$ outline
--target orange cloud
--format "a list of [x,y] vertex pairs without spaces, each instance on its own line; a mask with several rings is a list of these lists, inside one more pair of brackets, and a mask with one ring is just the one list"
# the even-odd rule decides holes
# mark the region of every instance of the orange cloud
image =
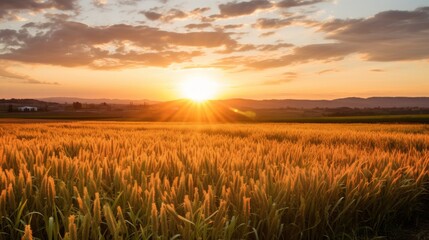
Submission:
[[[82,23],[66,21],[58,21],[49,23],[37,24],[31,23],[26,25],[20,30],[5,29],[0,31],[0,44],[7,46],[0,54],[0,59],[17,61],[29,63],[36,63],[66,66],[88,66],[97,68],[104,67],[125,67],[129,65],[160,66],[167,66],[173,63],[190,61],[194,57],[202,54],[198,51],[187,52],[174,50],[175,46],[202,47],[211,48],[215,47],[236,45],[236,41],[231,39],[229,34],[220,31],[212,32],[192,32],[182,33],[165,31],[141,25],[136,26],[123,24],[93,27]],[[99,45],[108,45],[107,50]]]
[[45,9],[50,9],[52,8],[60,10],[77,10],[77,5],[76,0],[49,0],[45,1],[31,0],[2,0],[0,3],[0,19],[13,17],[17,12],[24,11],[28,11],[32,12],[39,11]]
[[270,1],[264,0],[250,0],[252,1],[242,2],[231,2],[224,4],[220,4],[219,6],[220,14],[214,16],[212,17],[221,18],[236,17],[251,14],[258,10],[271,8],[273,5]]
[[263,82],[262,85],[278,85],[291,82],[292,81],[298,77],[298,73],[296,72],[284,72],[280,78],[268,80]]
[[54,85],[58,85],[58,83],[56,82],[49,82],[37,80],[33,78],[22,74],[16,73],[9,71],[5,68],[4,67],[0,67],[0,79],[4,79],[15,82],[19,83],[30,84],[43,84]]
[[331,73],[334,72],[338,72],[338,70],[336,69],[326,69],[324,70],[320,71],[316,74],[322,75],[321,74]]
[[273,68],[313,61],[323,61],[325,62],[341,60],[348,55],[355,53],[363,54],[366,60],[383,62],[392,61],[424,60],[429,58],[429,45],[426,43],[429,38],[429,7],[416,9],[415,11],[388,11],[379,13],[372,17],[364,19],[352,19],[344,20],[338,19],[325,23],[319,23],[319,31],[327,34],[327,38],[335,41],[334,43],[312,44],[300,47],[296,47],[292,53],[276,58],[269,58],[256,61],[252,58],[242,59],[241,63],[248,67],[259,69]]
[[247,63],[247,66],[258,69],[274,68],[279,67],[300,63],[305,63],[311,61],[334,61],[343,59],[347,55],[354,51],[354,46],[347,45],[343,44],[334,43],[332,44],[314,44],[295,48],[292,54],[285,55],[279,58],[268,59],[252,62]]

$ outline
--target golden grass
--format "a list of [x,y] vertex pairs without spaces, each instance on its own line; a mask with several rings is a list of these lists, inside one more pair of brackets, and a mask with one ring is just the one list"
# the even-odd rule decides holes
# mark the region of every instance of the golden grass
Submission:
[[412,218],[421,205],[428,189],[429,175],[429,127],[424,125],[336,125],[306,124],[215,124],[208,125],[161,123],[129,123],[88,122],[74,123],[0,124],[0,239],[172,239],[321,239],[354,238],[386,234],[391,229]]

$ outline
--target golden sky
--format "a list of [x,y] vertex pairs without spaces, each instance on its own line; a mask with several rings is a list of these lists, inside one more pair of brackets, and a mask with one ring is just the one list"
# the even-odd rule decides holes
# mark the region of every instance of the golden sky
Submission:
[[67,96],[72,97],[170,100],[184,97],[180,87],[185,81],[209,80],[215,82],[218,89],[216,98],[291,99],[329,99],[345,97],[396,96],[429,96],[429,3],[425,0],[258,0],[240,1],[122,0],[44,0],[1,0],[0,5],[0,98],[34,98]]

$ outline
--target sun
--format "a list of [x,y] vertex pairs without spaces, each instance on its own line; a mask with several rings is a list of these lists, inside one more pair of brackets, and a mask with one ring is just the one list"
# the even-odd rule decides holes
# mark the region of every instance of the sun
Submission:
[[218,89],[218,83],[209,78],[201,76],[196,76],[189,78],[184,81],[183,82],[181,86],[181,90],[184,97],[192,100],[197,102],[201,102],[212,99],[216,96]]

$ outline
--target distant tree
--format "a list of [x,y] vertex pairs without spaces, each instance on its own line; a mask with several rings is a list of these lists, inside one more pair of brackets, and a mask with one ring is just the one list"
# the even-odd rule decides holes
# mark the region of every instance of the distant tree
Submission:
[[13,106],[14,105],[10,104],[8,106],[8,112],[13,112]]
[[73,102],[73,108],[74,110],[78,110],[82,109],[82,104],[79,102]]
[[100,108],[103,109],[111,111],[109,110],[111,110],[111,106],[105,102],[104,102],[100,104]]

